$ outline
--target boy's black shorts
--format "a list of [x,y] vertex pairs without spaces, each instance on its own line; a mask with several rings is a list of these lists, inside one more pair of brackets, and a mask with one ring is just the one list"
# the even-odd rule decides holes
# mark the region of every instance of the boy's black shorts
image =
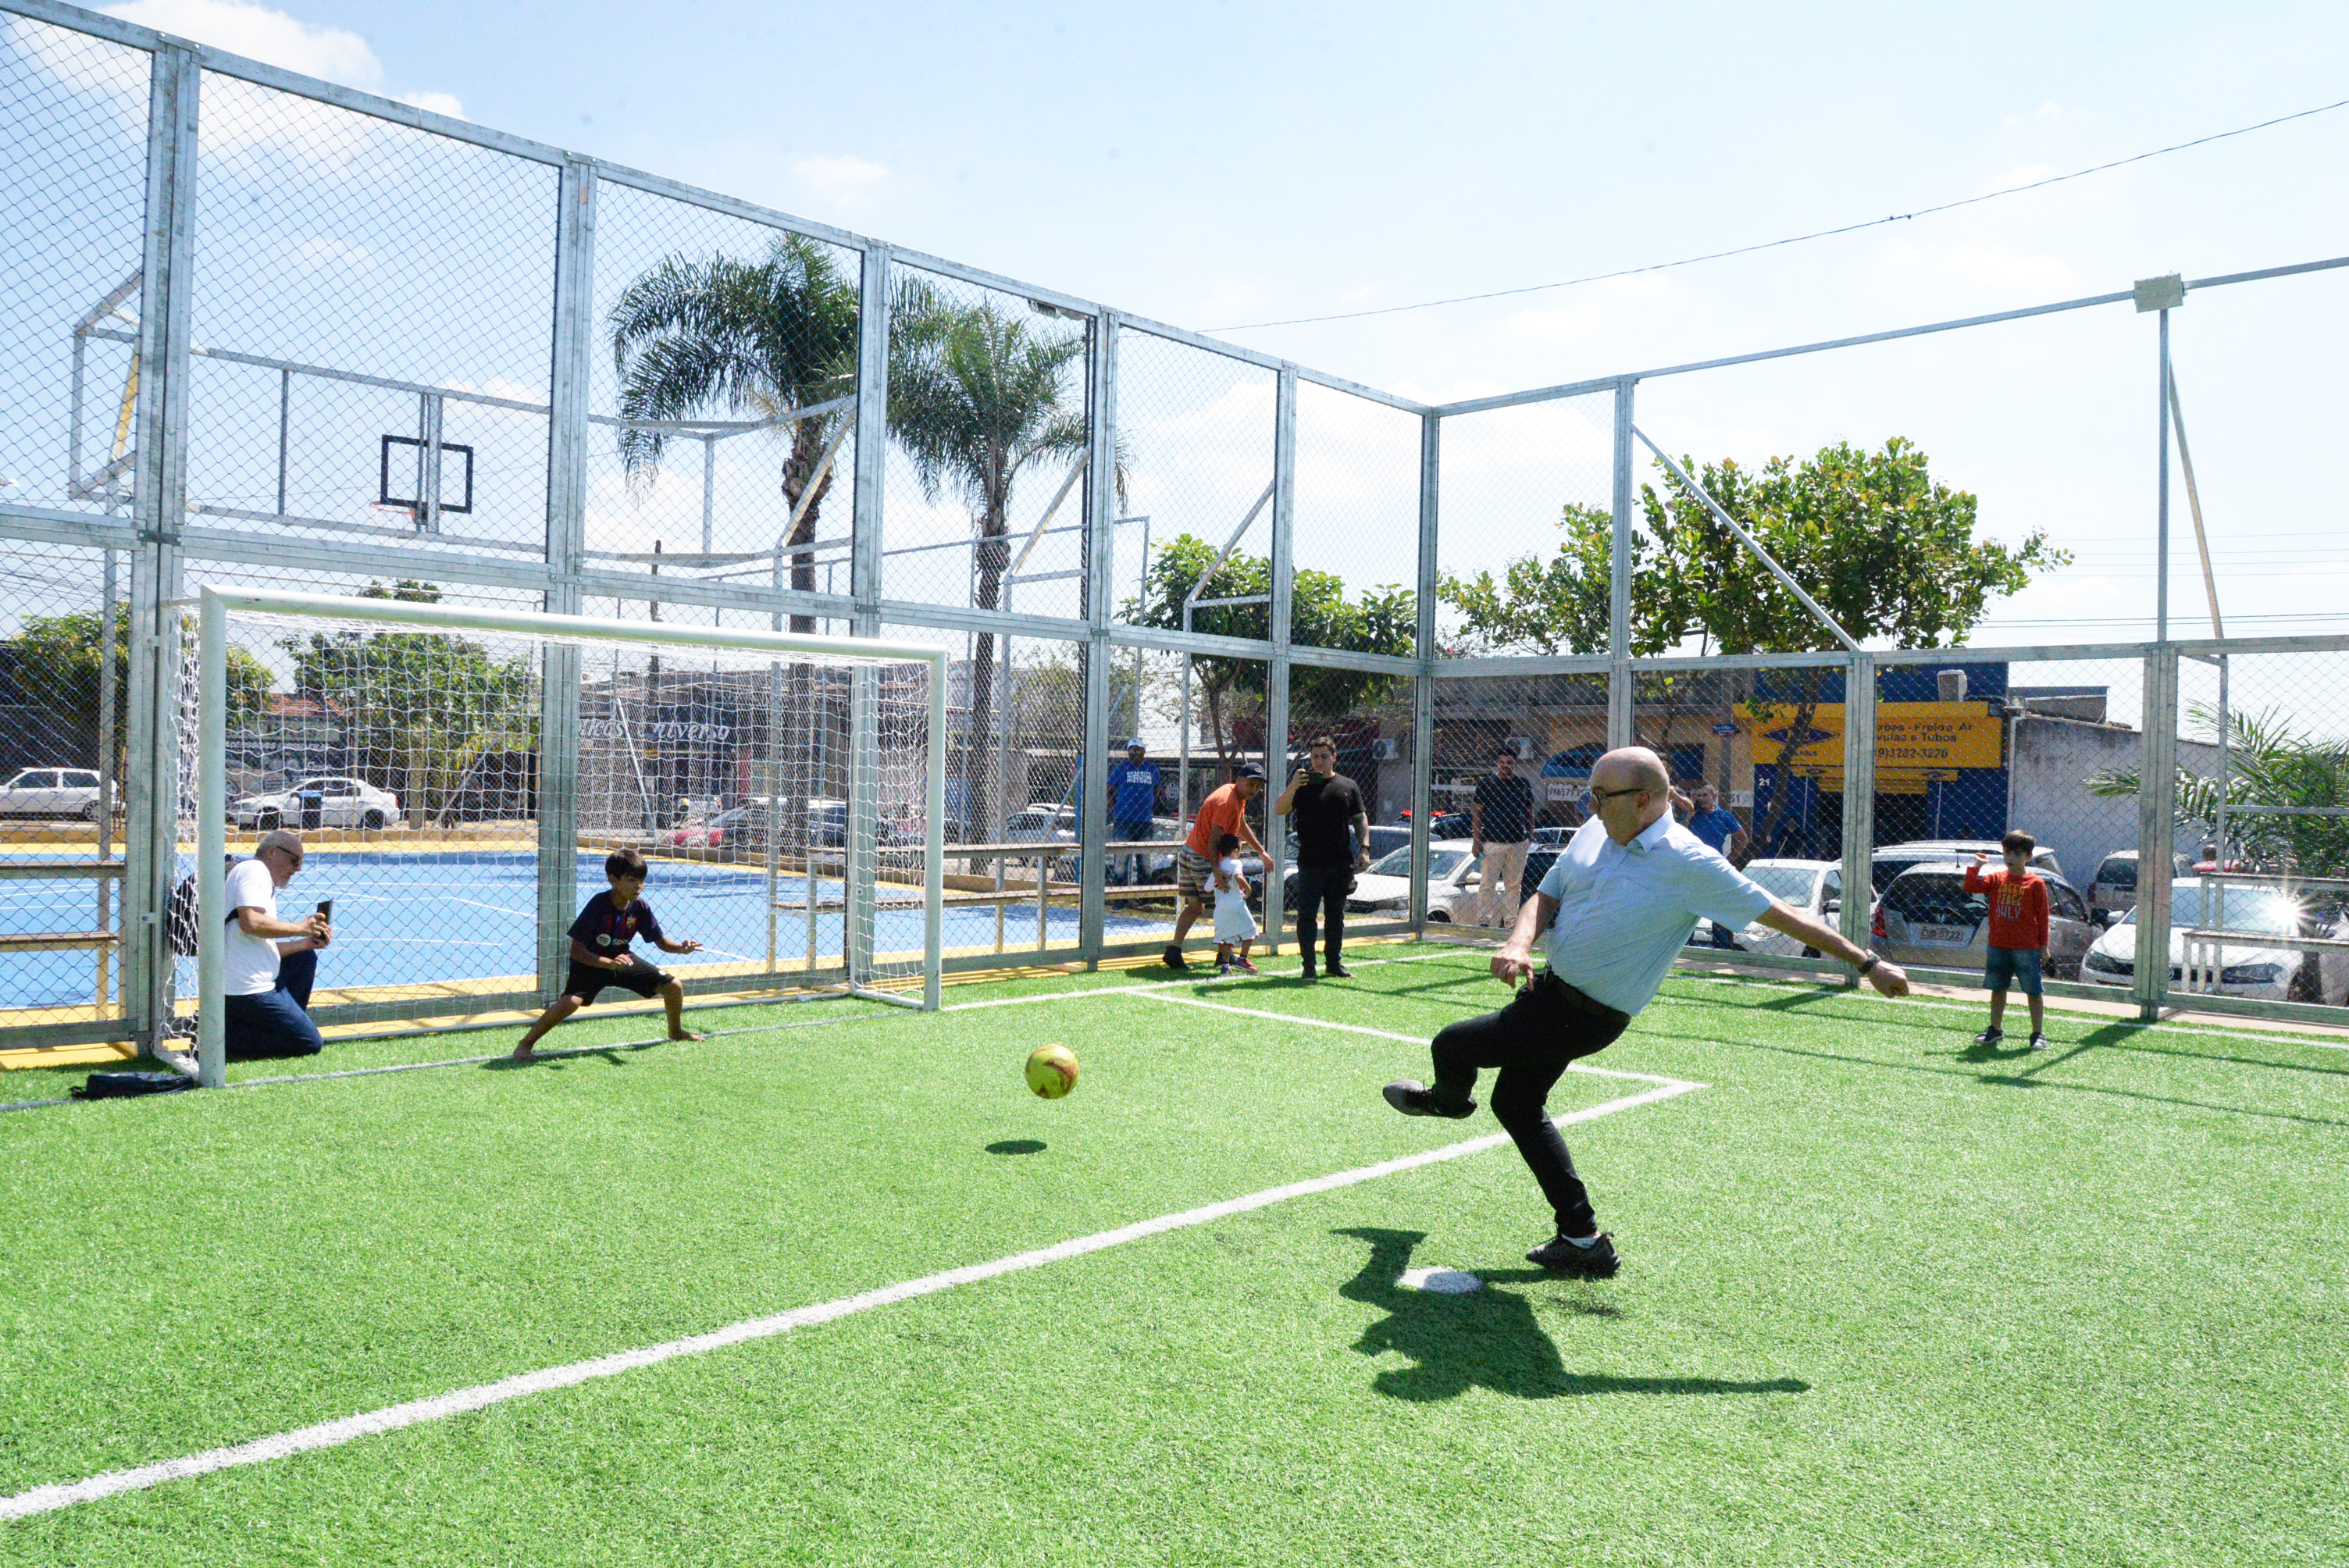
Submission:
[[583,1006],[592,1004],[604,987],[617,986],[648,1000],[673,979],[671,975],[630,953],[626,968],[614,969],[572,964],[564,988],[564,995],[579,997]]

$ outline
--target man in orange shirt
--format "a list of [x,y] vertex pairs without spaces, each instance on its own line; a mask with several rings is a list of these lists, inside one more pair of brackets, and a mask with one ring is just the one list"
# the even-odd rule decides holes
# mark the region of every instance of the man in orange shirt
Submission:
[[2032,1029],[2029,1049],[2044,1051],[2042,959],[2048,940],[2050,903],[2047,883],[2027,868],[2036,842],[2032,834],[2017,829],[2005,834],[2001,843],[2004,862],[2002,869],[1984,874],[1985,856],[1978,853],[1965,873],[1963,885],[1966,892],[1985,894],[1988,902],[1988,936],[1984,985],[1992,993],[1989,1026],[1976,1038],[1979,1045],[1994,1047],[2003,1040],[2002,1023],[2010,985],[2019,985],[2028,998]]
[[1266,773],[1251,762],[1239,767],[1234,781],[1211,791],[1202,802],[1186,840],[1177,853],[1177,889],[1181,903],[1173,939],[1162,957],[1166,967],[1186,969],[1181,946],[1187,932],[1203,913],[1212,893],[1216,859],[1215,847],[1222,834],[1232,833],[1268,865],[1270,858],[1247,822],[1247,804],[1265,789]]

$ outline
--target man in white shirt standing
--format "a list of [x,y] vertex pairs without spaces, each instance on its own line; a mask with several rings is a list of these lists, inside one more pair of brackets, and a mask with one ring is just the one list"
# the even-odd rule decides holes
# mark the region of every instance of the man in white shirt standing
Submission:
[[324,913],[291,923],[277,918],[275,892],[288,884],[303,864],[304,850],[297,834],[279,829],[263,836],[252,859],[237,863],[227,874],[225,903],[231,912],[225,933],[225,1028],[227,1054],[240,1058],[316,1055],[325,1042],[305,1011],[310,979],[316,961],[309,955],[329,944],[332,931]]
[[[1528,1260],[1562,1274],[1601,1278],[1616,1274],[1620,1261],[1609,1235],[1599,1232],[1588,1196],[1545,1105],[1548,1092],[1571,1061],[1607,1047],[1653,997],[1701,915],[1734,930],[1757,921],[1854,966],[1881,995],[1905,996],[1909,981],[1900,968],[1851,944],[1838,931],[1777,901],[1672,818],[1669,774],[1657,753],[1636,746],[1608,752],[1592,769],[1593,815],[1576,832],[1490,963],[1494,976],[1523,986],[1505,1009],[1446,1026],[1433,1040],[1434,1085],[1402,1080],[1385,1086],[1385,1099],[1405,1115],[1465,1118],[1476,1109],[1471,1093],[1480,1069],[1498,1069],[1491,1098],[1494,1114],[1511,1136],[1555,1211],[1557,1235],[1527,1253]],[[1530,953],[1547,926],[1547,965],[1537,975]]]

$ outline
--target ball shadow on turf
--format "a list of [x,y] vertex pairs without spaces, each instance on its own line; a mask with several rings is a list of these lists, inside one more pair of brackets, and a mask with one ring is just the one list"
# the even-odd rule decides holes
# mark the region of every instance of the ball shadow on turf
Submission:
[[1044,1140],[1030,1139],[999,1140],[985,1146],[988,1153],[1001,1155],[1026,1155],[1042,1151],[1048,1147]]

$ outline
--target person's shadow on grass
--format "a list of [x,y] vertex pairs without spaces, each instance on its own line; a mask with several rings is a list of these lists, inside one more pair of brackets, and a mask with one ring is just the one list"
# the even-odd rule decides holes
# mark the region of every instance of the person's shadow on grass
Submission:
[[[1350,1227],[1334,1233],[1369,1241],[1371,1253],[1361,1271],[1340,1289],[1340,1296],[1382,1308],[1389,1315],[1367,1328],[1351,1348],[1369,1357],[1398,1352],[1413,1365],[1380,1371],[1371,1386],[1383,1396],[1419,1402],[1448,1400],[1479,1386],[1514,1398],[1537,1398],[1616,1393],[1688,1395],[1807,1391],[1809,1385],[1795,1377],[1747,1382],[1707,1377],[1631,1377],[1568,1371],[1526,1295],[1495,1286],[1556,1279],[1540,1269],[1473,1270],[1485,1287],[1462,1295],[1410,1288],[1399,1283],[1425,1233]],[[1584,1316],[1609,1317],[1618,1314],[1603,1306],[1578,1309]]]

